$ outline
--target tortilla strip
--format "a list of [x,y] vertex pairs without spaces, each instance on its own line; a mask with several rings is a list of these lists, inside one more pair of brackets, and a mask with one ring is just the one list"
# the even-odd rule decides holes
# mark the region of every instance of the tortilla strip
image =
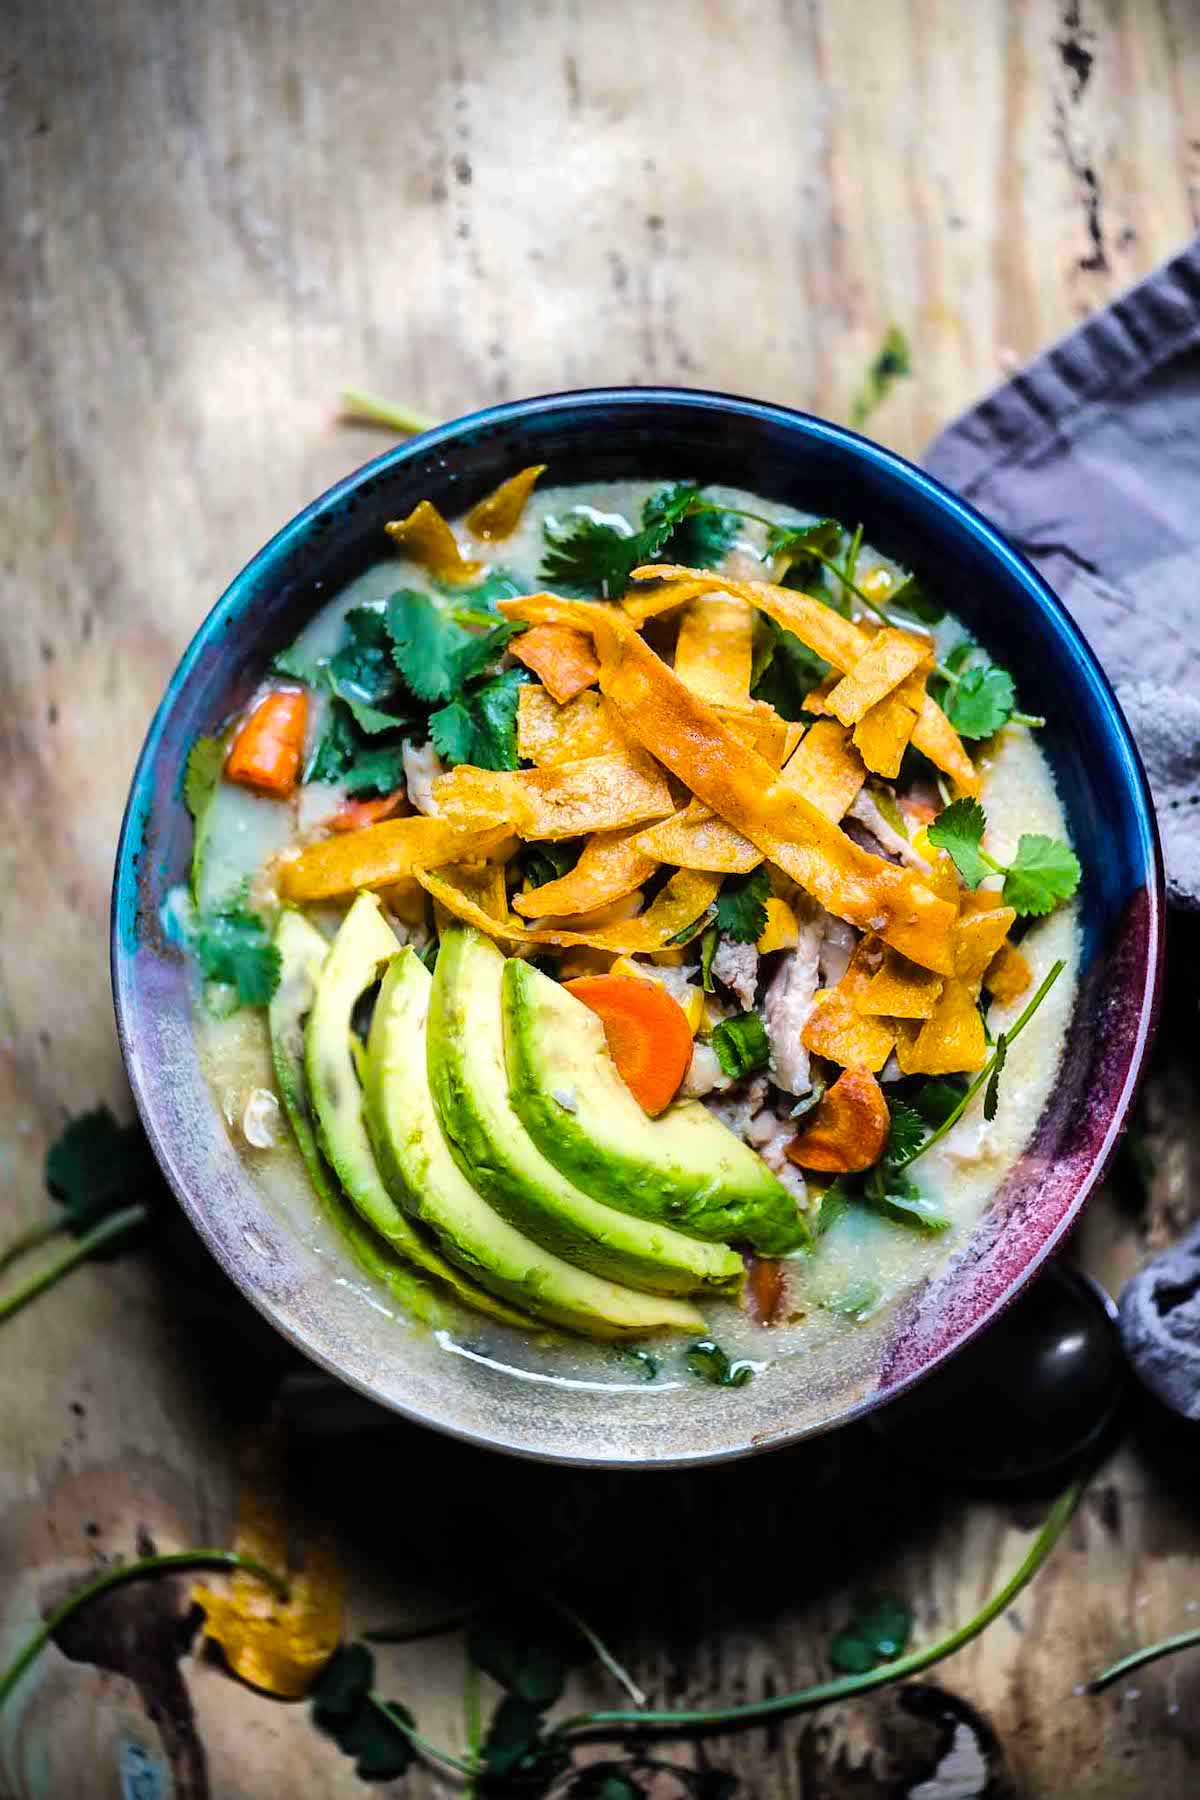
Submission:
[[600,670],[589,636],[569,626],[542,624],[534,627],[511,642],[509,648],[513,656],[538,676],[555,701],[564,704],[596,682]]
[[996,954],[984,974],[983,984],[997,1003],[1006,1004],[1022,995],[1031,984],[1032,974],[1027,959],[1017,947],[1006,941]]
[[463,557],[450,526],[436,507],[427,500],[422,500],[405,520],[388,522],[384,528],[404,554],[427,570],[439,581],[455,585],[465,585],[475,582],[482,572],[483,563]]
[[561,839],[638,824],[669,815],[676,807],[663,772],[636,744],[628,749],[596,757],[520,771],[492,771],[462,764],[434,781],[434,799],[441,815],[459,826],[478,828],[503,824],[525,839]]
[[[690,581],[677,581],[627,593],[620,604],[628,617],[639,627],[649,619],[675,609],[700,596],[717,591],[721,588],[721,577],[715,573],[703,574]],[[657,565],[652,565],[653,574],[661,573]]]
[[467,530],[475,536],[488,541],[502,540],[510,536],[519,524],[530,494],[547,465],[533,465],[523,469],[505,481],[471,508],[464,520]]
[[922,968],[888,948],[884,953],[883,963],[855,1003],[856,1009],[863,1015],[905,1019],[925,1019],[932,1016],[944,985],[942,977]]
[[877,633],[852,670],[832,690],[828,699],[830,711],[845,726],[856,725],[867,711],[885,699],[908,677],[929,661],[928,649],[903,632],[889,628]]
[[777,769],[795,749],[803,734],[803,726],[783,719],[771,706],[761,702],[750,702],[751,710],[735,711],[716,704],[714,711],[739,738],[753,748]]
[[597,608],[592,615],[601,665],[601,687],[633,734],[700,799],[831,911],[863,930],[875,930],[910,958],[947,975],[952,972],[954,907],[934,895],[912,872],[863,851],[744,743],[668,669],[627,622]]
[[978,1072],[987,1060],[987,1047],[983,1024],[970,985],[957,978],[947,979],[932,1015],[922,1023],[914,1020],[897,1020],[896,1057],[904,1074],[937,1075]]
[[615,831],[594,833],[586,842],[574,868],[562,876],[513,898],[514,909],[527,919],[590,912],[637,890],[657,869],[659,860],[636,847],[640,826]]
[[880,969],[884,948],[878,937],[868,933],[855,948],[844,976],[835,988],[819,991],[801,1034],[801,1042],[811,1053],[825,1057],[843,1067],[864,1067],[877,1074],[887,1060],[895,1043],[896,1032],[890,1022],[862,1015],[861,1004],[876,970]]
[[627,740],[612,708],[597,692],[589,688],[561,706],[541,684],[527,682],[519,690],[517,726],[518,755],[524,760],[541,765],[557,764],[615,752],[627,746]]
[[677,871],[641,917],[598,927],[588,933],[548,927],[525,927],[519,919],[495,920],[448,879],[446,870],[417,869],[416,878],[445,910],[473,925],[488,936],[517,950],[547,946],[566,949],[584,947],[629,954],[648,953],[666,948],[673,938],[705,921],[720,889],[720,877],[684,870]]
[[741,834],[697,800],[692,800],[683,811],[641,832],[636,841],[639,851],[662,863],[678,867],[724,873],[748,873],[764,860],[760,851]]
[[[734,580],[676,566],[650,564],[633,571],[633,581],[661,580],[662,611],[677,581],[688,596],[708,588],[695,586],[698,580],[748,600],[844,674],[849,674],[870,645],[872,634],[811,596],[766,582]],[[973,796],[979,793],[980,778],[955,730],[937,704],[925,695],[912,738],[914,745],[951,778],[960,794]]]
[[964,893],[955,932],[956,950],[955,974],[974,988],[977,993],[985,973],[1005,942],[1016,918],[1015,909],[1001,905],[999,891],[986,890],[981,893]]
[[752,705],[749,693],[751,672],[754,612],[747,602],[718,590],[691,600],[680,621],[674,660],[675,675],[690,689],[715,706],[748,711]]
[[840,679],[834,675],[825,679],[806,694],[803,701],[803,710],[819,717],[833,717],[829,702],[829,696]]
[[320,841],[277,864],[281,897],[292,901],[307,902],[348,896],[363,888],[376,889],[391,887],[414,874],[418,865],[485,856],[502,845],[509,835],[507,829],[463,830],[445,819],[414,814]]
[[865,765],[872,773],[894,780],[899,773],[905,750],[912,738],[919,716],[916,710],[891,694],[868,710],[853,728],[853,741]]
[[819,719],[808,730],[797,749],[783,768],[782,779],[800,792],[832,822],[839,822],[857,796],[866,778],[866,768],[845,726],[832,719]]

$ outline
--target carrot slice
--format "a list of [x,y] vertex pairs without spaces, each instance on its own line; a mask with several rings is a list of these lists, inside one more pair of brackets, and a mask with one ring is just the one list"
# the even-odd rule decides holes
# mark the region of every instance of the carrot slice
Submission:
[[349,832],[371,825],[394,816],[406,801],[406,787],[402,785],[392,793],[372,800],[347,799],[329,821],[331,830],[335,832]]
[[675,1096],[694,1054],[692,1033],[684,1010],[660,984],[628,977],[606,975],[585,977],[564,983],[565,989],[595,1012],[603,1023],[608,1046],[618,1072],[645,1111],[652,1117],[661,1113]]
[[855,1067],[845,1070],[814,1109],[807,1127],[786,1147],[789,1159],[804,1168],[836,1174],[858,1172],[873,1166],[883,1152],[890,1132],[890,1113],[877,1080],[867,1069]]
[[303,752],[308,703],[306,694],[299,690],[275,690],[262,699],[237,733],[226,759],[224,773],[228,780],[280,797],[289,797],[295,788]]

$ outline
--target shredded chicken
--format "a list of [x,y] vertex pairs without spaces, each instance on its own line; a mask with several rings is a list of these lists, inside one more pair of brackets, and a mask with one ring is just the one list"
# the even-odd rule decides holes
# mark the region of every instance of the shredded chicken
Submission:
[[823,934],[819,952],[821,986],[826,989],[836,986],[845,974],[857,940],[855,930],[844,921],[827,912],[822,912]]
[[[751,1121],[764,1106],[767,1094],[767,1082],[765,1077],[756,1074],[744,1087],[740,1087],[726,1098],[709,1102],[709,1109],[724,1124],[740,1138],[745,1138]],[[727,1076],[722,1083],[725,1088],[733,1086]]]
[[863,826],[885,855],[892,859],[927,873],[930,865],[912,846],[905,837],[891,825],[868,788],[863,787],[845,816]]
[[785,952],[766,992],[762,1012],[770,1048],[770,1071],[773,1082],[787,1093],[800,1096],[811,1088],[810,1059],[800,1035],[809,1017],[819,982],[819,958],[824,929],[822,909],[810,908],[797,911],[799,938],[796,947]]
[[735,942],[722,934],[711,965],[713,975],[733,991],[746,1010],[753,1010],[756,993],[759,956],[754,944]]
[[732,1079],[722,1070],[715,1052],[709,1044],[697,1042],[694,1047],[692,1059],[679,1091],[681,1096],[687,1098],[701,1098],[711,1093],[724,1091],[732,1086]]
[[765,1107],[750,1122],[745,1133],[746,1141],[757,1150],[762,1159],[795,1198],[799,1207],[806,1208],[808,1201],[807,1187],[802,1171],[786,1156],[786,1148],[796,1135],[796,1126],[793,1120]]
[[408,800],[417,811],[428,816],[440,816],[432,793],[433,781],[446,771],[432,743],[428,742],[418,748],[406,739],[401,750]]

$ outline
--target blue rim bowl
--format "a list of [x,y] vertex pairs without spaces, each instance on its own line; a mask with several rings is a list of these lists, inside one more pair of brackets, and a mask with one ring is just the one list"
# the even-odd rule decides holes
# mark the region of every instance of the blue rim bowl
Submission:
[[[1035,571],[979,514],[905,459],[836,425],[782,407],[699,391],[633,388],[566,393],[495,406],[428,432],[378,457],[307,507],[250,562],[213,608],[180,661],[152,723],[134,775],[117,857],[112,914],[112,973],[118,1029],[130,1081],[150,1142],[181,1204],[222,1267],[281,1332],[317,1363],[396,1412],[483,1446],[579,1465],[663,1466],[720,1461],[795,1441],[851,1419],[908,1387],[977,1333],[1014,1297],[1063,1237],[1102,1175],[1130,1108],[1153,1029],[1162,961],[1163,889],[1160,851],[1144,772],[1109,684],[1067,612]],[[862,1326],[839,1350],[786,1357],[744,1389],[613,1387],[526,1380],[484,1359],[448,1353],[431,1335],[392,1317],[336,1241],[277,1215],[235,1151],[196,1058],[185,969],[159,927],[166,892],[186,877],[192,830],[180,793],[187,748],[243,704],[269,662],[328,597],[384,553],[383,525],[427,496],[453,517],[516,469],[546,462],[556,482],[644,476],[728,483],[807,510],[862,521],[869,541],[923,574],[991,653],[1015,673],[1024,706],[1048,719],[1042,737],[1083,865],[1081,978],[1059,1081],[1033,1138],[967,1244],[931,1282]]]

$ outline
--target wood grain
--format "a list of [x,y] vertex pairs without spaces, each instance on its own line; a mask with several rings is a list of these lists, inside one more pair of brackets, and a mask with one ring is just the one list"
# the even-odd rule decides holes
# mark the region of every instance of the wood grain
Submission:
[[[0,250],[3,499],[0,503],[0,1214],[5,1232],[41,1213],[40,1155],[67,1111],[123,1098],[104,955],[108,885],[121,804],[143,732],[179,650],[237,568],[298,507],[381,445],[334,418],[341,387],[363,385],[442,417],[506,396],[609,381],[710,384],[845,417],[867,360],[893,321],[909,335],[915,368],[874,420],[879,436],[913,455],[948,417],[1177,247],[1200,221],[1200,15],[1189,0],[630,0],[445,0],[435,7],[373,0],[14,1],[0,59],[5,137]],[[645,1484],[490,1464],[483,1508],[477,1458],[396,1430],[322,1504],[339,1519],[352,1575],[354,1628],[457,1603],[506,1550],[494,1519],[586,1516],[572,1581],[657,1698],[697,1701],[780,1689],[822,1670],[825,1641],[865,1579],[914,1595],[921,1637],[960,1619],[1016,1560],[1023,1539],[1011,1508],[951,1500],[896,1472],[870,1438],[750,1468]],[[961,1725],[991,1746],[991,1794],[1087,1798],[1196,1792],[1197,1667],[1170,1663],[1103,1701],[1080,1700],[1073,1686],[1117,1651],[1187,1621],[1200,1531],[1173,1475],[1138,1442],[1113,1459],[1048,1573],[1000,1625],[919,1689],[698,1751],[769,1799],[964,1792],[924,1786]],[[0,1651],[97,1554],[223,1538],[231,1512],[234,1425],[267,1403],[287,1365],[181,1244],[169,1256],[90,1268],[5,1328],[0,1378]],[[336,1796],[360,1792],[349,1766],[296,1709],[271,1705],[191,1653],[174,1679],[161,1644],[183,1589],[123,1613],[92,1657],[51,1652],[0,1724],[0,1793],[22,1797],[121,1795],[138,1769],[172,1770],[176,1794]],[[1114,1284],[1196,1210],[1195,1067],[1164,1054],[1147,1106],[1160,1166],[1148,1212],[1106,1194],[1091,1211],[1077,1249]],[[387,1652],[388,1682],[442,1742],[461,1741],[461,1642]],[[360,1515],[383,1458],[406,1504],[383,1522]],[[445,1791],[423,1774],[406,1792]],[[611,1697],[590,1677],[578,1697]]]

